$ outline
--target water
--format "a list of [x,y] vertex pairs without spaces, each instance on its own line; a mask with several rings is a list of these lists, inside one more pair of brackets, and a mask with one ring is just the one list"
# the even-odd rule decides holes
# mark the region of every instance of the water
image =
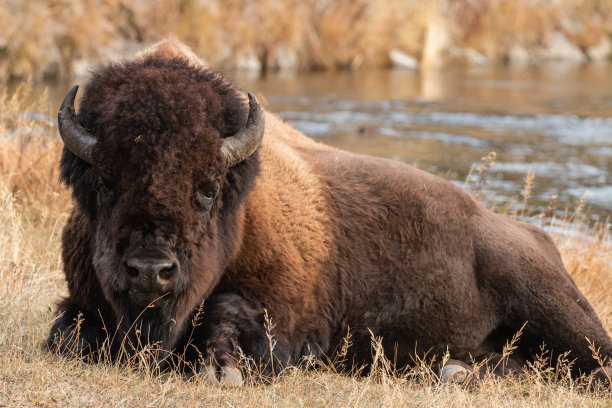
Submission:
[[[529,169],[535,171],[535,183],[527,208],[534,212],[543,211],[552,195],[558,195],[558,209],[561,214],[566,207],[573,211],[578,201],[585,193],[592,220],[602,219],[612,213],[612,65],[572,65],[556,63],[542,66],[506,67],[458,67],[418,72],[404,71],[362,71],[347,73],[318,73],[256,78],[232,76],[242,88],[265,94],[268,109],[316,140],[344,149],[398,160],[442,176],[463,186],[472,165],[493,150],[497,153],[497,161],[491,171],[486,191],[486,198],[501,204],[520,201],[525,177]],[[70,85],[62,84],[51,88],[50,97],[58,104]]]
[[497,161],[492,169],[486,189],[486,197],[501,204],[521,201],[525,177],[530,168],[535,174],[535,183],[527,208],[536,213],[544,210],[553,195],[558,195],[558,210],[561,215],[565,208],[572,210],[585,193],[592,219],[602,219],[612,212],[612,65],[570,65],[558,63],[553,65],[520,67],[459,67],[421,72],[389,71],[342,73],[318,73],[296,77],[272,77],[261,79],[237,78],[243,88],[264,93],[269,104],[268,108],[305,133],[322,142],[348,150],[399,160],[444,177],[463,186],[472,165],[493,150],[497,153]]

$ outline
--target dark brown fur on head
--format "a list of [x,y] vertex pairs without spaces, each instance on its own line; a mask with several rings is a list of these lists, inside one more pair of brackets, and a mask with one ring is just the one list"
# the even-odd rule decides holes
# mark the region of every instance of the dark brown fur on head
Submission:
[[[148,311],[143,315],[151,317],[151,334],[157,330],[155,320],[159,318],[159,327],[175,320],[179,329],[162,335],[164,343],[175,339],[186,315],[208,295],[221,276],[235,233],[235,211],[251,189],[259,167],[257,152],[238,165],[228,169],[220,152],[221,139],[234,134],[245,125],[249,108],[242,93],[215,71],[195,66],[180,58],[147,57],[143,59],[108,66],[96,72],[86,87],[79,109],[78,122],[97,139],[93,165],[84,162],[65,148],[61,163],[61,177],[73,190],[73,196],[89,218],[91,231],[95,241],[91,248],[96,275],[107,299],[118,316],[122,316],[128,325],[142,310],[142,305],[136,306],[130,301],[119,263],[126,248],[140,246],[160,246],[174,253],[180,264],[180,275],[176,289],[169,298],[160,301],[162,312]],[[199,208],[198,194],[219,187],[220,191],[210,210]]]

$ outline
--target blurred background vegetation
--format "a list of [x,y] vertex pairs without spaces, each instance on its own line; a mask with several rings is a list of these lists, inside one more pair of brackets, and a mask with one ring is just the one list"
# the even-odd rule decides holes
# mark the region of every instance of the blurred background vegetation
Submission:
[[136,0],[3,0],[0,5],[0,80],[31,78],[38,79],[56,79],[85,74],[90,64],[126,57],[145,46],[169,35],[176,36],[217,69],[249,71],[256,74],[272,71],[341,70],[396,66],[415,68],[420,65],[435,66],[456,63],[474,65],[501,63],[522,64],[554,59],[582,61],[609,60],[612,49],[612,1],[606,0],[165,0],[156,1]]

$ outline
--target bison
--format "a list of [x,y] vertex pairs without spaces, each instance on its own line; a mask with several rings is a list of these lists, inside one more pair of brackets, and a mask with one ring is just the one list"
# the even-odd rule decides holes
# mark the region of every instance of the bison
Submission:
[[[352,336],[349,358],[354,365],[371,363],[371,335],[382,337],[382,345],[398,367],[409,365],[417,355],[448,352],[458,360],[442,377],[465,373],[461,361],[499,354],[506,340],[527,322],[514,359],[520,364],[532,359],[542,341],[557,354],[569,351],[579,373],[598,369],[585,338],[595,342],[604,357],[612,357],[612,342],[593,309],[567,273],[553,241],[542,229],[489,211],[465,191],[436,176],[395,161],[346,152],[313,141],[263,109],[252,94],[247,94],[203,63],[177,40],[161,42],[130,60],[101,67],[93,73],[83,93],[78,116],[74,109],[76,86],[66,95],[58,115],[59,131],[65,145],[61,161],[61,178],[72,190],[74,207],[63,233],[63,261],[69,296],[61,300],[46,344],[54,351],[65,352],[77,348],[83,356],[97,356],[103,346],[115,357],[119,352],[118,339],[128,339],[129,345],[156,344],[171,355],[181,355],[199,372],[225,384],[241,384],[238,357],[243,354],[261,363],[272,376],[307,357],[333,356],[348,331]],[[612,374],[611,367],[598,372]]]

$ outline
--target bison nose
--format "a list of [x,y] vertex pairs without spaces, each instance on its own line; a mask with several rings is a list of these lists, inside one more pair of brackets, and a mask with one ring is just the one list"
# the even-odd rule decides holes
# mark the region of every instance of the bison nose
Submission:
[[128,258],[125,262],[126,271],[130,281],[144,290],[151,290],[156,289],[167,290],[171,290],[178,270],[177,262],[169,259]]

